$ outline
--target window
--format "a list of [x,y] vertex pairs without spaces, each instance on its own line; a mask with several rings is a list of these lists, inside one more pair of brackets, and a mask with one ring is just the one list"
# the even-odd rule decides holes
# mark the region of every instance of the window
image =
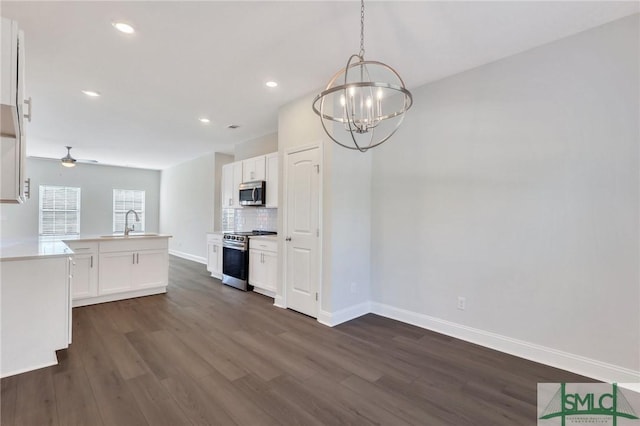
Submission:
[[78,235],[80,232],[80,202],[81,192],[80,188],[40,185],[39,188],[39,236],[59,236]]
[[135,222],[135,215],[129,214],[129,226],[134,226],[135,231],[144,232],[145,228],[145,191],[141,190],[135,190],[113,189],[113,233],[123,233],[124,229],[126,212],[132,209],[138,214],[141,222]]

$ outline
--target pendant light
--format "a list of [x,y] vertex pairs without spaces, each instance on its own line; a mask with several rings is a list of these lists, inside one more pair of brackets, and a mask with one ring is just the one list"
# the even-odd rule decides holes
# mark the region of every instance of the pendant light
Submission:
[[67,146],[66,147],[67,151],[67,155],[65,157],[61,158],[61,162],[63,166],[68,167],[75,167],[76,163],[76,159],[72,158],[70,154],[70,149],[73,147]]
[[324,91],[317,95],[312,104],[314,112],[319,115],[324,131],[336,143],[346,148],[364,152],[385,142],[398,130],[404,118],[404,114],[412,105],[412,95],[406,88],[403,80],[393,68],[381,62],[364,60],[364,0],[361,0],[360,33],[360,50],[358,54],[351,55],[347,62],[346,67],[340,70],[331,78]]

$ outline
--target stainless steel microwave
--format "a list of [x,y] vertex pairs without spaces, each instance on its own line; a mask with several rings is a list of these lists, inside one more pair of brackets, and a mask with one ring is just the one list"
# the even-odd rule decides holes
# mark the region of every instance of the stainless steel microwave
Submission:
[[240,184],[239,189],[239,197],[240,205],[245,206],[261,206],[265,205],[266,197],[266,181],[252,181]]

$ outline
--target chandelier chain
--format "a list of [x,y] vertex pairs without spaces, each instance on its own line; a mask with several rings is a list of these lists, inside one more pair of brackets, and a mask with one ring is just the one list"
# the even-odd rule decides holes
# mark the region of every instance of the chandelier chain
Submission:
[[359,55],[362,60],[363,60],[365,51],[364,46],[364,0],[361,0],[361,18],[360,45],[360,50]]

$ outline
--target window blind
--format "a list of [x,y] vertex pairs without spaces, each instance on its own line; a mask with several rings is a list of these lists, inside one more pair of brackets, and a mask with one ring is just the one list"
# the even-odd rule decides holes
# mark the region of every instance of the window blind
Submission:
[[81,192],[80,188],[40,185],[39,188],[39,234],[42,236],[53,236],[76,235],[80,234],[80,202]]
[[125,215],[128,210],[133,209],[139,216],[141,222],[135,222],[135,216],[130,213],[129,220],[129,226],[133,225],[135,231],[144,232],[145,228],[145,190],[139,190],[113,189],[113,233],[124,233]]

